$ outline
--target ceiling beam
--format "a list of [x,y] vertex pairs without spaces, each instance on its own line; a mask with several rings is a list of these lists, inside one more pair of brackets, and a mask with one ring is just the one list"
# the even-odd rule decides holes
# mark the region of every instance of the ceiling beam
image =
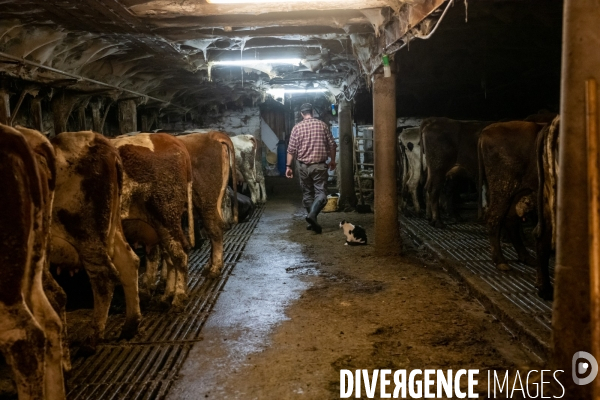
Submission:
[[[393,15],[390,21],[384,25],[381,33],[377,32],[375,38],[371,35],[355,34],[350,35],[352,40],[353,48],[359,62],[365,73],[371,76],[377,69],[381,67],[382,54],[392,54],[404,46],[410,33],[419,27],[419,24],[423,23],[425,19],[441,7],[444,2],[449,1],[448,6],[453,0],[424,0],[424,3],[415,3],[402,8],[397,15]],[[427,24],[431,29],[435,29],[435,20],[433,24]]]
[[283,12],[273,12],[256,15],[232,14],[208,16],[192,16],[188,15],[171,18],[159,18],[149,19],[148,23],[155,29],[176,28],[196,29],[200,27],[204,29],[222,29],[234,31],[238,28],[268,28],[312,26],[324,26],[344,29],[347,25],[360,24],[371,24],[361,11],[349,9],[345,10],[310,12],[305,11]]
[[386,7],[392,5],[398,6],[405,1],[377,0],[305,0],[301,2],[285,1],[274,3],[250,4],[212,4],[205,1],[191,0],[180,0],[175,2],[170,0],[149,0],[141,3],[137,0],[121,0],[125,5],[129,5],[129,10],[138,17],[159,18],[173,18],[184,15],[189,16],[217,16],[237,14],[243,14],[247,16],[278,12],[290,12],[307,11],[314,15],[324,11],[338,11],[352,9],[358,10],[362,9]]

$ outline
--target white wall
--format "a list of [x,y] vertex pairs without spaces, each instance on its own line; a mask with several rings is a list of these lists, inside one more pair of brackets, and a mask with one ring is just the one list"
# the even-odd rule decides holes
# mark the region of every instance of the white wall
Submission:
[[233,136],[238,135],[249,134],[254,136],[259,140],[261,127],[260,118],[260,111],[258,107],[252,107],[250,108],[245,108],[241,111],[235,110],[227,110],[218,116],[211,118],[213,121],[200,128],[206,128],[224,131]]

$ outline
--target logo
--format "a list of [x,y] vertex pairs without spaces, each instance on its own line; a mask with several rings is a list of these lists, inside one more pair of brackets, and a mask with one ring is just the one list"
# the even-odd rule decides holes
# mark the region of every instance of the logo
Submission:
[[596,377],[598,373],[598,365],[597,361],[593,355],[584,351],[580,351],[575,353],[572,359],[572,373],[573,379],[575,384],[580,385],[586,385],[592,382]]

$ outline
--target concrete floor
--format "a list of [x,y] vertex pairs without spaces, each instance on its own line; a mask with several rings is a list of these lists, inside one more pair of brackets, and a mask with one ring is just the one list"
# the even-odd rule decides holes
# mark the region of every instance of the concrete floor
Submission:
[[[322,214],[319,218],[324,227],[322,236],[307,231],[296,183],[282,180],[275,187],[263,215],[202,331],[203,340],[194,345],[168,395],[168,399],[320,399],[339,398],[339,369],[387,368],[396,369],[439,368],[445,369],[478,368],[485,379],[487,369],[527,370],[540,368],[540,360],[521,346],[482,306],[469,296],[466,288],[454,281],[435,260],[421,249],[415,249],[406,236],[401,257],[377,257],[372,246],[344,247],[344,238],[337,225],[342,218],[365,226],[370,240],[373,236],[373,214],[339,213]],[[479,384],[482,394],[488,381],[481,379]]]
[[224,398],[228,394],[223,392],[223,387],[229,376],[245,366],[252,354],[262,352],[269,344],[269,338],[275,326],[286,319],[285,310],[310,285],[297,275],[291,275],[285,271],[307,262],[301,251],[301,245],[290,241],[286,236],[292,221],[290,217],[297,207],[291,202],[273,201],[268,204],[252,237],[247,244],[243,255],[229,279],[202,331],[204,340],[193,347],[180,373],[180,378],[169,394],[169,399],[197,399],[210,394],[210,398]]

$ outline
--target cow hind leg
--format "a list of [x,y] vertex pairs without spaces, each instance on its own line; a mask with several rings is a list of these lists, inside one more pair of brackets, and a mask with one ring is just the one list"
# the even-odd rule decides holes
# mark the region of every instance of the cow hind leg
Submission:
[[554,288],[550,281],[549,262],[551,250],[552,232],[550,227],[545,227],[540,238],[536,238],[536,251],[538,260],[538,264],[536,280],[536,286],[538,290],[538,296],[545,300],[553,300]]
[[519,217],[511,212],[506,219],[505,226],[508,234],[518,256],[519,261],[525,264],[533,267],[537,267],[537,262],[535,258],[529,253],[523,242],[521,232],[521,223]]
[[[440,203],[440,196],[441,190],[444,184],[444,180],[432,177],[428,183],[428,194],[430,206],[431,216],[430,225],[437,228],[443,229],[445,226],[441,219],[439,203]],[[444,174],[437,174],[440,175],[444,178]]]
[[146,254],[146,267],[142,279],[142,284],[138,291],[143,303],[149,303],[152,296],[157,287],[158,270],[161,260],[161,250],[159,245],[154,245]]
[[63,326],[61,320],[48,299],[42,288],[41,275],[32,287],[31,299],[34,317],[43,330],[46,338],[45,349],[45,363],[44,380],[46,399],[51,400],[64,400],[66,395],[64,385],[63,362],[63,347],[67,347],[65,342],[63,343]]
[[415,187],[410,189],[411,191],[411,196],[416,216],[417,215],[419,215],[421,211],[420,204],[418,198],[417,191],[417,187]]
[[126,305],[126,320],[121,332],[121,338],[130,339],[136,334],[142,318],[140,308],[140,304],[138,288],[138,274],[139,260],[131,248],[124,239],[122,232],[117,231],[114,240],[114,249],[113,262],[119,274],[119,278],[124,290]]
[[67,299],[66,294],[62,288],[58,284],[47,269],[44,269],[43,278],[43,286],[45,294],[53,308],[60,318],[62,326],[61,336],[62,348],[62,362],[64,371],[70,371],[71,369],[70,353],[68,345],[67,325],[66,314],[66,307]]
[[267,198],[265,184],[264,177],[258,184],[258,185],[260,189],[261,196],[260,197],[260,203],[264,204],[265,202],[266,204]]
[[488,210],[487,221],[489,232],[489,237],[493,262],[499,270],[505,271],[512,270],[502,252],[501,245],[501,231],[504,224],[503,222],[506,216],[506,212],[509,208],[511,202],[503,201],[498,201],[503,197],[501,193],[495,193],[495,196],[490,195],[491,202]]
[[41,384],[44,380],[45,346],[46,341],[44,332],[24,303],[20,302],[16,306],[7,307],[0,303],[0,315],[2,319],[2,331],[0,331],[0,350],[4,355],[7,362],[12,368],[19,399],[36,400],[44,400],[45,386]]
[[94,299],[93,324],[94,330],[93,334],[84,345],[79,349],[86,355],[95,353],[99,341],[104,338],[104,334],[110,305],[114,291],[115,282],[114,284],[115,274],[108,271],[106,265],[97,265],[88,263],[84,261],[84,265],[89,277]]
[[187,265],[188,257],[184,249],[182,242],[175,239],[171,236],[168,240],[168,243],[163,244],[164,250],[168,253],[166,257],[167,271],[167,276],[166,289],[162,301],[166,302],[172,299],[171,303],[172,309],[181,310],[185,307],[188,295],[187,281],[188,275],[188,269]]
[[223,266],[223,229],[220,217],[214,211],[206,210],[201,214],[207,217],[204,220],[204,227],[211,244],[211,255],[209,263],[203,268],[203,274],[207,275],[211,278],[216,278],[220,276]]
[[254,204],[256,204],[260,203],[260,192],[259,187],[257,183],[253,178],[245,177],[251,196],[251,199]]

